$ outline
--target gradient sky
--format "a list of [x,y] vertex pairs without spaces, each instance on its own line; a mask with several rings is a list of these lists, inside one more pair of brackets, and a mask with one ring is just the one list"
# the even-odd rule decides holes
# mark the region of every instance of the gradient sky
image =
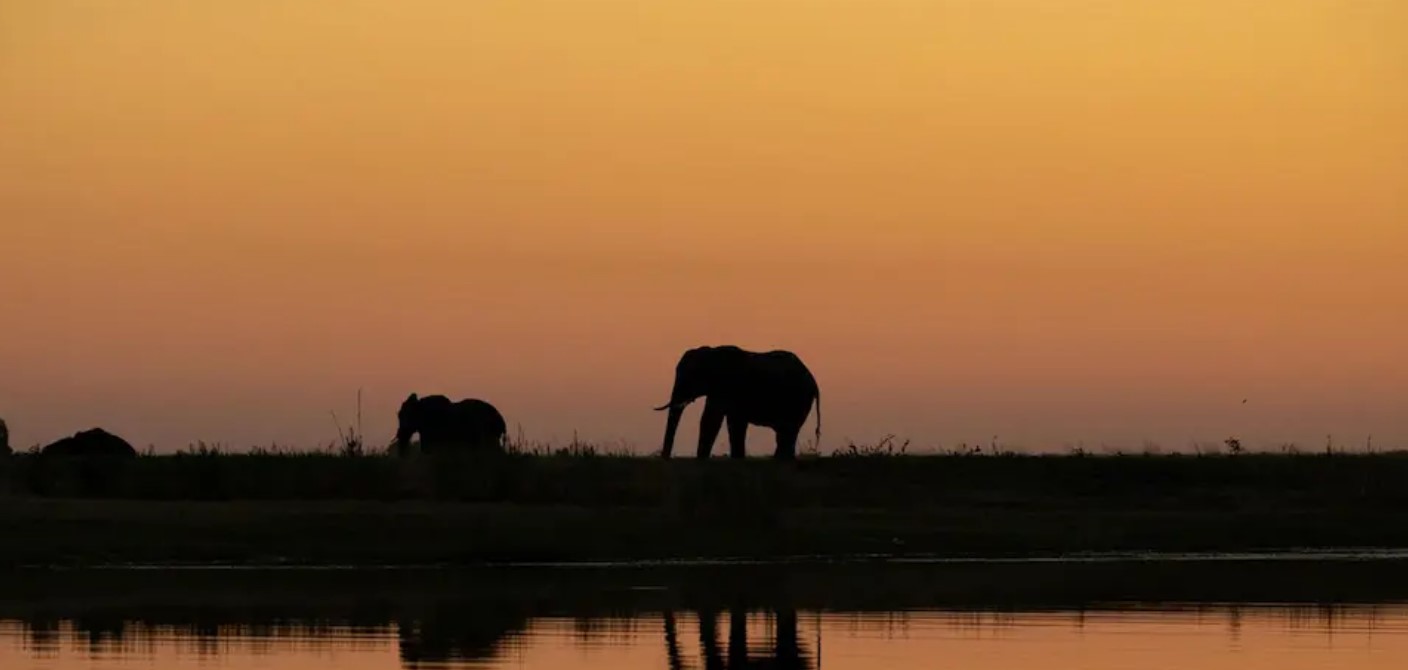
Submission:
[[[896,433],[926,447],[992,439],[1030,449],[1156,443],[1169,450],[1237,434],[1253,445],[1346,443],[1408,446],[1408,3],[1403,0],[748,0],[405,0],[78,1],[9,0],[0,9],[0,412],[21,447],[99,424],[160,451],[205,442],[309,446],[335,438],[330,409],[349,416],[361,387],[371,441],[390,439],[396,405],[410,391],[487,398],[530,438],[614,440],[657,449],[674,361],[686,347],[725,343],[797,351],[823,385],[824,448]],[[753,429],[753,453],[771,453],[771,432]],[[691,450],[698,408],[690,410],[680,440]]]

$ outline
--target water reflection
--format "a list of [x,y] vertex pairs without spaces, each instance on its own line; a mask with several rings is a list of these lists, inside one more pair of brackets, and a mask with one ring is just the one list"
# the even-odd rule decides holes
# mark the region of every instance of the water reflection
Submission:
[[[157,647],[173,647],[198,659],[274,657],[294,651],[376,652],[394,644],[396,662],[367,667],[438,668],[527,667],[512,656],[533,645],[563,639],[569,625],[574,647],[656,647],[662,650],[659,663],[634,666],[654,670],[817,670],[823,657],[820,643],[827,638],[843,649],[859,640],[878,642],[884,649],[903,650],[916,643],[936,639],[950,643],[1015,642],[1035,631],[1054,631],[1079,640],[1142,635],[1149,639],[1170,635],[1170,631],[1221,628],[1229,649],[1236,649],[1244,626],[1273,631],[1290,641],[1306,634],[1332,645],[1336,635],[1408,637],[1408,608],[1385,605],[1305,607],[1228,605],[1193,608],[1123,607],[1077,612],[989,612],[928,610],[888,613],[824,613],[789,610],[727,610],[640,612],[632,619],[556,619],[487,612],[431,618],[404,618],[372,626],[344,622],[264,621],[235,625],[183,624],[92,619],[31,619],[0,624],[0,642],[22,631],[25,655],[32,660],[62,660],[64,649],[89,659],[151,660]],[[928,667],[910,657],[910,667]],[[77,662],[52,667],[79,667]]]
[[530,621],[530,615],[511,607],[491,606],[475,610],[458,610],[447,604],[435,605],[425,616],[416,618],[402,617],[397,620],[395,626],[399,656],[404,668],[415,669],[427,666],[442,666],[455,661],[478,661],[498,658],[503,646],[526,631]]
[[[748,612],[741,608],[732,608],[728,614],[728,641],[725,653],[720,649],[717,627],[719,614],[715,609],[698,612],[699,645],[705,670],[740,670],[758,668],[770,668],[780,670],[801,670],[813,667],[807,655],[803,653],[798,634],[798,613],[792,609],[781,609],[772,613],[775,629],[771,644],[763,647],[750,646],[748,640]],[[669,670],[682,670],[688,666],[681,652],[676,614],[668,609],[663,615],[665,638]]]
[[[395,639],[401,666],[408,669],[480,664],[501,659],[514,642],[527,635],[534,621],[527,614],[489,610],[433,614],[423,617],[405,617],[380,625],[355,625],[345,622],[263,621],[238,624],[213,624],[209,622],[166,623],[85,617],[66,620],[35,618],[18,621],[25,635],[24,649],[37,658],[56,658],[64,646],[84,651],[88,657],[109,657],[137,653],[161,641],[183,642],[197,657],[212,658],[225,653],[270,653],[281,642],[295,642],[308,647],[348,648],[355,640]],[[701,667],[710,670],[739,670],[747,668],[773,668],[779,670],[809,670],[816,668],[798,635],[798,612],[791,610],[762,613],[771,634],[750,637],[748,610],[732,609],[723,617],[727,630],[726,644],[720,640],[718,611],[684,612],[667,611],[659,616],[664,628],[663,637],[669,670]],[[619,626],[604,625],[600,619],[573,620],[576,642],[589,645],[610,639]],[[679,618],[692,617],[697,634],[698,662],[692,662],[681,646]],[[628,626],[632,634],[614,639],[617,643],[639,640],[641,626]],[[633,623],[644,623],[645,613]]]
[[[1359,646],[1392,645],[1408,653],[1408,564],[1349,563],[1336,565],[1195,567],[1135,566],[780,568],[697,570],[414,572],[47,572],[0,575],[0,667],[88,668],[83,659],[103,659],[106,667],[184,667],[212,659],[263,659],[262,667],[333,665],[321,654],[340,653],[337,668],[606,667],[660,670],[814,670],[821,667],[928,667],[936,654],[971,659],[969,664],[1010,663],[995,650],[1054,658],[1074,640],[1103,640],[1091,648],[1127,651],[1170,645],[1162,654],[1190,653],[1187,640],[1216,638],[1222,650],[1263,643],[1269,634],[1289,649],[1313,640],[1323,651],[1348,636]],[[1049,667],[1102,667],[1084,655],[1075,664],[1045,663]],[[1119,668],[1138,659],[1137,654],[1108,664]]]

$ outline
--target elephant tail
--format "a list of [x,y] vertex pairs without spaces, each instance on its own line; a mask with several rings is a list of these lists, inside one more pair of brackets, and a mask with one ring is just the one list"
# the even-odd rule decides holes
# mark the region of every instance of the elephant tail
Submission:
[[815,400],[817,413],[817,417],[815,431],[815,447],[820,454],[821,420],[821,401],[819,387],[818,385],[815,392]]

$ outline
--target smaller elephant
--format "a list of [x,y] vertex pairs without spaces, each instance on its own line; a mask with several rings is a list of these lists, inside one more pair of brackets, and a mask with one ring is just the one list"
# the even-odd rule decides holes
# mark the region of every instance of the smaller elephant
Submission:
[[0,418],[0,456],[10,455],[12,450],[9,444],[9,432],[6,423]]
[[94,428],[89,430],[81,431],[71,436],[63,438],[44,447],[41,451],[41,456],[112,457],[137,457],[137,452],[127,441],[100,428]]
[[460,451],[485,452],[502,452],[506,446],[506,422],[498,410],[487,402],[477,399],[466,399],[454,402],[442,395],[433,395],[422,398],[413,393],[403,403],[398,413],[398,429],[395,444],[398,454],[408,454],[412,435],[419,433],[422,453],[427,455]]

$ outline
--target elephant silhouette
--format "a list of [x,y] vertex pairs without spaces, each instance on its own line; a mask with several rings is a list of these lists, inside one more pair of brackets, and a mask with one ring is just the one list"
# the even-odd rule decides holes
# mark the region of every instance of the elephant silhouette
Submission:
[[42,448],[40,456],[89,457],[116,457],[125,458],[138,456],[137,451],[125,440],[100,428],[93,428],[56,441]]
[[411,436],[419,434],[422,453],[428,455],[460,451],[479,452],[502,452],[506,446],[506,423],[499,411],[489,403],[476,399],[467,399],[453,402],[443,395],[433,395],[422,398],[412,393],[398,410],[398,429],[395,442],[397,453],[404,455],[409,453]]
[[[710,609],[699,610],[699,641],[704,670],[813,670],[817,667],[805,651],[799,641],[796,610],[788,608],[773,611],[776,631],[772,647],[767,653],[758,654],[748,646],[746,609],[736,607],[730,609],[728,640],[726,652],[720,646],[718,636],[718,611]],[[689,666],[680,651],[677,623],[673,611],[667,609],[664,614],[667,661],[669,670],[684,670]]]
[[721,426],[727,422],[731,458],[744,458],[747,431],[750,424],[774,429],[776,436],[775,458],[783,460],[795,459],[798,436],[815,402],[817,410],[816,437],[819,446],[821,430],[821,404],[818,384],[812,373],[796,354],[782,350],[754,352],[730,345],[697,347],[686,351],[677,362],[670,401],[655,410],[669,410],[661,456],[671,457],[676,431],[684,408],[701,396],[706,398],[700,423],[697,458],[709,458]]
[[0,456],[10,455],[12,452],[9,442],[9,433],[8,428],[3,419],[0,419]]
[[38,486],[35,491],[48,495],[53,481],[42,473],[67,471],[73,474],[77,489],[68,493],[82,497],[108,497],[119,493],[127,470],[126,463],[134,461],[139,455],[127,441],[100,428],[93,428],[56,441],[42,448],[39,454],[39,465],[36,469]]

